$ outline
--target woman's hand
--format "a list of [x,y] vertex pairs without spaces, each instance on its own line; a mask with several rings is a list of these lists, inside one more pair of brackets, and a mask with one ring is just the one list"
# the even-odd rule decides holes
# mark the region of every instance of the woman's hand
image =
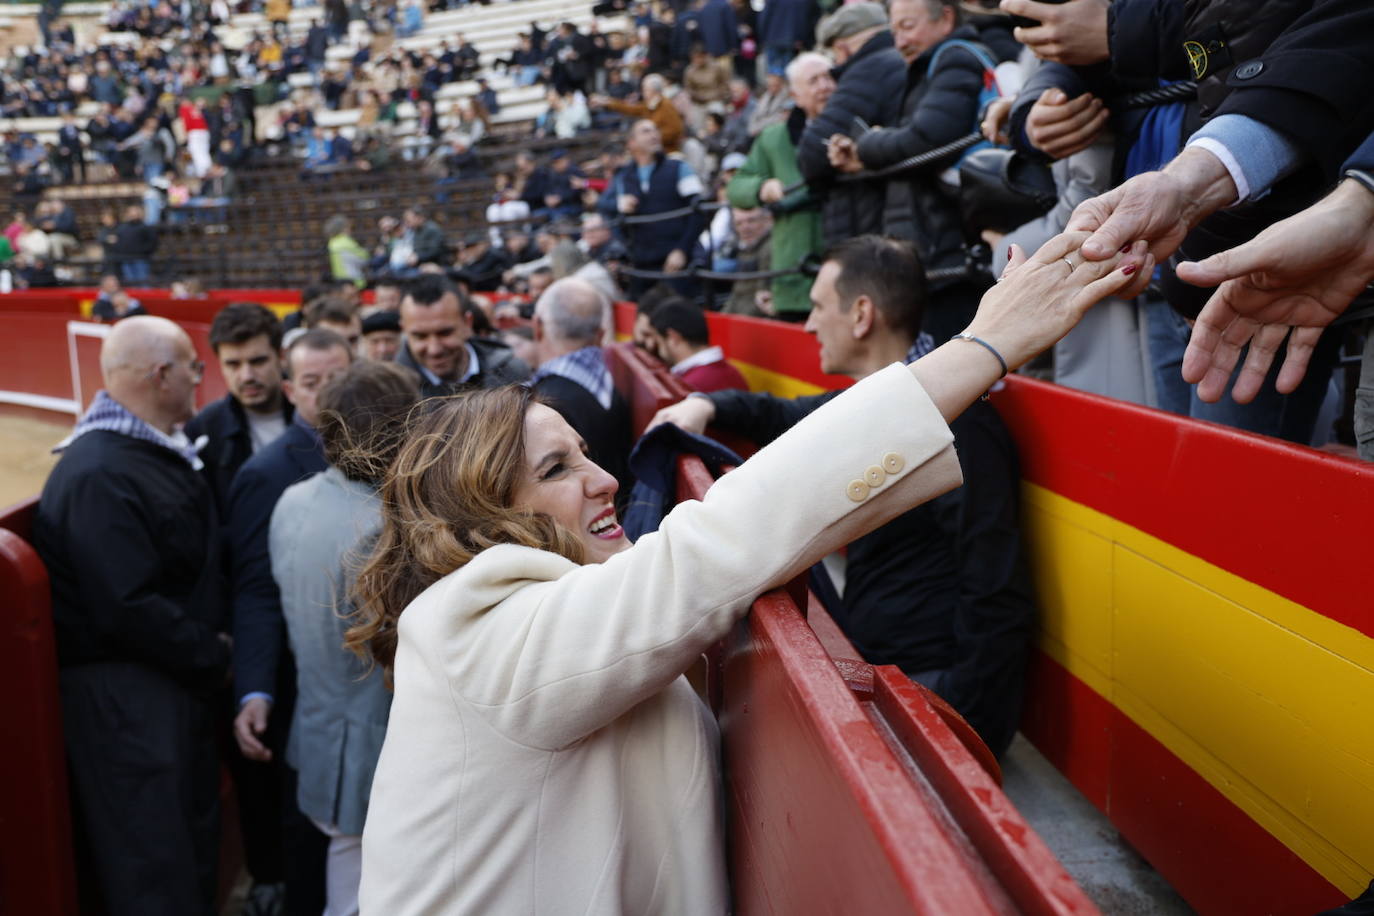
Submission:
[[999,283],[986,293],[967,332],[990,342],[1002,354],[1010,369],[1015,369],[1057,342],[1073,328],[1092,305],[1129,284],[1139,271],[1149,272],[1154,266],[1143,240],[1103,261],[1085,261],[1077,249],[1091,234],[1086,232],[1066,232],[1047,241],[1034,255],[1027,257],[1018,246],[1012,245],[1011,257]]
[[974,319],[965,331],[996,351],[1001,360],[977,341],[952,340],[911,365],[910,369],[947,422],[952,420],[1003,376],[1003,363],[1012,371],[1055,343],[1071,330],[1094,303],[1128,285],[1138,272],[1153,270],[1153,262],[1143,241],[1103,261],[1085,262],[1078,250],[1089,232],[1076,232],[1057,235],[1029,258],[1014,244],[1008,265],[997,285],[984,295]]

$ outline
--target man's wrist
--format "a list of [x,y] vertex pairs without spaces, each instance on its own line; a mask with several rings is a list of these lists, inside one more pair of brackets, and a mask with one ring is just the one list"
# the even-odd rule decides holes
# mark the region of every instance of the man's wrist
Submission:
[[241,709],[251,701],[255,699],[260,699],[265,701],[270,708],[274,703],[273,696],[267,693],[259,691],[254,691],[244,694],[239,701],[239,708]]
[[1179,188],[1184,217],[1190,225],[1195,225],[1212,213],[1236,201],[1238,196],[1236,184],[1225,164],[1212,152],[1200,146],[1195,145],[1185,149],[1163,169],[1163,173],[1173,180]]

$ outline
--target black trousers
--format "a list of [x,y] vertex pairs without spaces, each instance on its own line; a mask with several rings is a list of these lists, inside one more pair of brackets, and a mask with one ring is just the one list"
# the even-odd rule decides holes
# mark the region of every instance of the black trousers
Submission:
[[106,912],[113,916],[190,916],[214,913],[219,832],[218,773],[213,704],[157,671],[134,663],[112,662],[63,668],[60,673],[63,720],[77,821],[91,855]]

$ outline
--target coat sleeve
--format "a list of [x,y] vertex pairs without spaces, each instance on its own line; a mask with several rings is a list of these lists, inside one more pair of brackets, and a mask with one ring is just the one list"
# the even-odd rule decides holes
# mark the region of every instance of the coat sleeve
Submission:
[[659,529],[604,563],[576,567],[557,555],[515,546],[492,547],[439,587],[411,630],[405,613],[399,621],[401,642],[418,648],[426,665],[443,671],[448,686],[511,740],[544,750],[565,747],[607,725],[674,681],[703,650],[726,634],[760,593],[785,583],[831,551],[961,482],[951,434],[931,401],[906,367],[895,365],[868,378],[817,411],[714,485],[703,500],[678,504]]
[[233,596],[233,656],[235,701],[252,692],[275,694],[276,675],[285,636],[280,594],[272,573],[268,536],[272,511],[279,495],[266,479],[248,464],[234,478],[229,494],[228,527],[231,584]]
[[153,517],[137,486],[113,471],[84,475],[73,481],[70,495],[62,502],[71,516],[60,521],[61,527],[68,532],[70,555],[83,558],[80,592],[91,626],[99,630],[100,639],[155,669],[183,679],[203,682],[225,671],[230,650],[210,626],[186,613],[185,609],[159,591],[160,550],[154,534],[164,523]]
[[730,206],[751,209],[760,206],[759,191],[763,183],[773,176],[768,168],[767,155],[762,142],[757,137],[752,144],[744,165],[740,167],[727,185],[727,198]]
[[712,425],[724,430],[744,436],[757,444],[764,445],[773,441],[810,413],[839,394],[834,392],[788,399],[761,392],[753,392],[731,389],[714,392],[708,395],[716,411]]
[[940,55],[940,64],[928,78],[929,84],[914,111],[897,126],[869,131],[858,140],[858,153],[866,168],[879,169],[930,150],[965,136],[975,129],[983,72],[981,62],[970,52],[957,46],[946,48]]
[[1374,45],[1368,38],[1374,34],[1374,5],[1360,0],[1317,0],[1310,11],[1298,18],[1259,58],[1260,71],[1243,78],[1237,68],[1226,80],[1231,91],[1215,114],[1245,114],[1283,133],[1323,167],[1333,180],[1339,164],[1367,137],[1374,124],[1374,101],[1367,89],[1374,80]]

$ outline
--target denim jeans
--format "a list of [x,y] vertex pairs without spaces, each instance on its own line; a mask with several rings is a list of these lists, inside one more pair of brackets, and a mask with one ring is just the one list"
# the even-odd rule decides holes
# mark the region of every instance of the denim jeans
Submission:
[[1374,461],[1374,321],[1367,322],[1361,367],[1354,408],[1354,429],[1359,455],[1363,460]]
[[1306,445],[1311,443],[1318,414],[1329,387],[1330,377],[1339,355],[1339,335],[1331,332],[1323,335],[1312,355],[1306,375],[1296,391],[1288,395],[1280,395],[1273,386],[1282,360],[1276,358],[1257,396],[1249,404],[1237,404],[1229,395],[1230,388],[1246,358],[1246,352],[1241,353],[1225,394],[1215,403],[1204,402],[1197,395],[1195,387],[1182,380],[1181,365],[1191,329],[1187,322],[1163,300],[1152,299],[1145,305],[1151,360],[1160,407],[1172,412]]

